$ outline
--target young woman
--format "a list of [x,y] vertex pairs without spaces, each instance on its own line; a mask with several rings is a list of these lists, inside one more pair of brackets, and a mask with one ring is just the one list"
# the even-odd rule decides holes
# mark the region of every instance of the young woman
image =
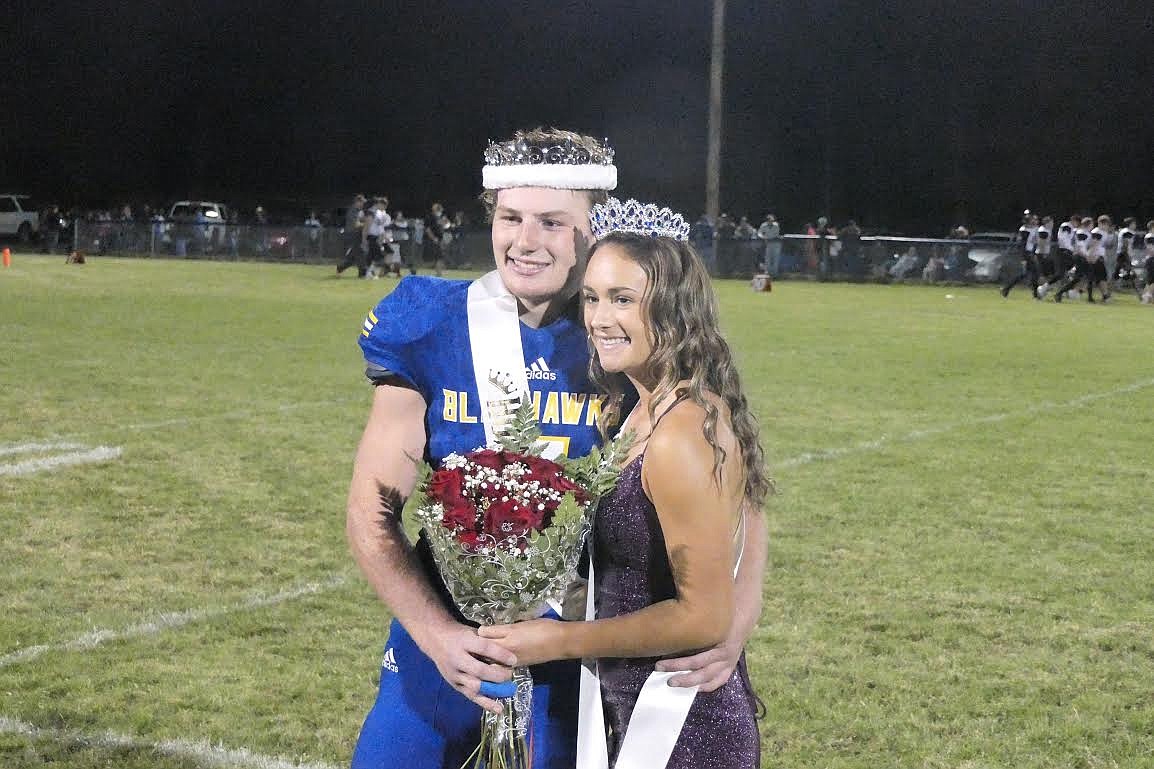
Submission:
[[[660,237],[621,230],[653,219],[643,215],[620,224],[592,248],[582,288],[583,319],[593,352],[591,371],[613,410],[630,382],[640,399],[621,425],[636,437],[616,490],[603,499],[595,517],[592,541],[594,611],[586,614],[592,621],[565,623],[545,619],[478,630],[513,653],[521,665],[568,658],[594,658],[599,684],[583,685],[579,753],[599,741],[611,767],[758,767],[760,750],[755,714],[757,704],[743,659],[725,684],[716,690],[678,699],[655,670],[658,660],[720,643],[727,633],[735,607],[734,575],[742,553],[744,510],[758,511],[771,485],[764,468],[756,421],[749,409],[728,345],[719,332],[715,297],[701,260],[684,239],[685,228],[660,229]],[[587,694],[600,695],[601,707],[587,707]]]

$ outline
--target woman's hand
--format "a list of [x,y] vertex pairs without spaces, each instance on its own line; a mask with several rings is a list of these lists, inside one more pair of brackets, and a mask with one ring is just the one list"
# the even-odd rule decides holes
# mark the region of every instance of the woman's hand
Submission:
[[484,626],[477,629],[477,633],[480,637],[494,641],[515,655],[519,666],[534,665],[554,660],[566,658],[563,648],[565,622],[548,619],[536,619],[512,624]]

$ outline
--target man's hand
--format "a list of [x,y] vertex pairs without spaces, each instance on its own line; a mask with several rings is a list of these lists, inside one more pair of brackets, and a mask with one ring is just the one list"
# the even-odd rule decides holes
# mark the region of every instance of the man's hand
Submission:
[[725,685],[730,679],[737,665],[744,647],[740,640],[730,638],[715,647],[691,656],[659,660],[654,668],[659,672],[688,671],[670,678],[668,685],[676,687],[686,687],[699,686],[701,692],[711,692]]
[[493,641],[479,637],[474,629],[466,625],[454,624],[433,632],[420,647],[433,660],[443,678],[455,689],[469,699],[486,710],[498,714],[502,713],[502,705],[496,700],[480,695],[479,691],[482,681],[501,682],[511,680],[511,669],[518,664],[517,656]]

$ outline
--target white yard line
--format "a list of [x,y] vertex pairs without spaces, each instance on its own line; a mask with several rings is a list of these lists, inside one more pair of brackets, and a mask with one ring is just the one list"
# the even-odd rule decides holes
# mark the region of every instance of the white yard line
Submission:
[[[74,451],[6,464],[0,464],[0,476],[20,476],[80,464],[96,463],[118,458],[122,453],[122,449],[118,447],[99,446],[94,448],[82,451]],[[71,444],[55,444],[60,447]]]
[[343,585],[349,580],[344,574],[335,574],[321,581],[308,583],[273,594],[256,594],[236,603],[220,607],[196,609],[180,612],[160,614],[149,620],[117,629],[95,629],[78,637],[57,643],[31,646],[0,656],[0,668],[32,660],[46,653],[58,651],[79,651],[92,649],[110,641],[155,635],[163,631],[178,628],[191,623],[207,620],[226,615],[271,606],[334,589]]
[[54,442],[52,443],[27,443],[4,446],[0,446],[0,456],[5,456],[28,453],[41,453],[51,451],[66,451],[87,448],[83,444],[64,442]]
[[[131,425],[114,425],[102,428],[99,433],[116,432],[123,430],[135,432],[139,431],[158,430],[163,427],[174,427],[180,425],[191,425],[200,421],[212,421],[218,419],[240,419],[274,415],[288,411],[319,408],[352,402],[352,398],[338,398],[334,401],[309,401],[302,403],[284,403],[269,411],[259,411],[252,409],[237,411],[225,411],[203,415],[184,417],[176,417],[154,421],[144,421]],[[368,403],[362,398],[357,398],[358,403]]]
[[1134,392],[1154,386],[1154,379],[1144,379],[1121,387],[1086,394],[1061,403],[1041,402],[1009,412],[974,418],[963,422],[940,425],[895,436],[881,436],[876,439],[848,446],[806,452],[780,461],[773,465],[778,468],[794,467],[815,462],[833,460],[847,455],[874,452],[890,444],[910,442],[940,435],[973,426],[997,423],[1013,418],[1072,408]]
[[61,744],[110,749],[131,749],[151,751],[163,755],[192,760],[199,766],[214,769],[236,768],[253,769],[339,769],[336,765],[320,762],[304,762],[258,754],[244,748],[228,748],[201,740],[168,739],[154,741],[135,736],[107,731],[90,733],[54,728],[43,728],[12,718],[0,716],[0,734],[18,735],[38,740],[46,740]]

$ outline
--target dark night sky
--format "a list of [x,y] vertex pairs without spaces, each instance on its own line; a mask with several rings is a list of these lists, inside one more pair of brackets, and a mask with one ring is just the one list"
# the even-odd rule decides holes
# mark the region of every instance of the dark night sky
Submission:
[[[609,137],[617,150],[622,194],[666,201],[694,216],[703,206],[711,6],[709,2],[519,3],[430,0],[410,5],[333,0],[327,3],[105,0],[101,5],[68,2],[19,10],[0,85],[0,187],[67,202],[108,204],[195,196],[239,203],[278,201],[339,202],[355,191],[390,193],[395,206],[417,211],[438,197],[451,207],[468,204],[479,188],[479,156],[488,138],[504,138],[515,128],[550,123]],[[1009,226],[1024,205],[1068,215],[1070,209],[1154,217],[1154,13],[1138,3],[900,0],[878,3],[729,0],[727,21],[722,207],[757,218],[773,208],[791,230],[828,209],[838,221],[852,215],[869,228],[937,234],[958,218],[980,227]]]

